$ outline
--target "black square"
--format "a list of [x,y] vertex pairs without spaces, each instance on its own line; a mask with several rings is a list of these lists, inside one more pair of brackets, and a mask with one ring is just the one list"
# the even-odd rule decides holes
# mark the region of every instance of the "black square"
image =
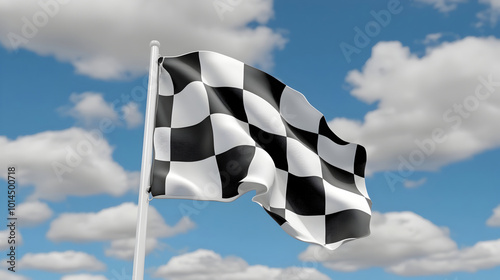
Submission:
[[360,177],[364,177],[365,171],[365,167],[367,160],[367,153],[364,147],[360,145],[358,145],[356,151],[354,162],[354,173]]
[[173,83],[174,90],[174,94],[176,94],[183,90],[187,85],[193,81],[201,81],[201,67],[199,59],[199,52],[194,52],[182,56],[176,57],[164,57],[163,61],[162,66],[170,75]]
[[171,128],[171,161],[181,161],[186,162],[202,160],[215,155],[214,146],[213,133],[210,118],[208,117],[196,125],[182,128]]
[[277,222],[280,226],[284,224],[286,221],[284,217],[285,211],[284,209],[272,208],[271,206],[271,211],[268,211],[268,210],[264,208],[265,211]]
[[233,116],[239,120],[244,122],[248,122],[244,107],[243,98],[243,91],[242,89],[227,87],[212,87],[205,85],[208,96],[210,111],[211,114],[217,113],[221,113]]
[[369,228],[371,216],[368,214],[362,211],[354,209],[350,209],[327,215],[325,219],[325,235],[326,233],[325,240],[327,244],[333,243],[350,238],[358,238],[366,236],[370,234],[370,228]]
[[320,159],[322,171],[322,175],[323,179],[329,183],[334,186],[356,194],[363,195],[359,191],[355,184],[354,176],[353,174],[342,169],[336,167],[330,164],[322,159]]
[[334,142],[340,145],[346,145],[350,143],[348,142],[347,142],[338,137],[329,127],[325,118],[323,116],[320,121],[319,130],[319,134],[320,134],[328,138]]
[[255,153],[255,146],[238,146],[216,156],[216,159],[219,171],[222,188],[222,198],[229,198],[238,196],[238,188],[242,179],[247,176],[249,167]]
[[286,85],[270,75],[255,68],[244,64],[244,89],[253,93],[264,99],[279,111],[279,105],[282,93]]
[[250,129],[250,134],[253,140],[263,149],[270,155],[273,160],[276,167],[284,171],[288,171],[287,155],[286,144],[286,137],[281,136],[269,133],[264,131],[253,125],[249,125]]
[[171,125],[173,102],[173,100],[174,96],[168,96],[158,95],[157,101],[156,114],[155,123],[155,127],[170,127]]
[[168,161],[153,160],[151,171],[151,177],[150,175],[151,180],[150,185],[151,187],[149,191],[151,192],[152,196],[165,195],[165,185],[166,177],[168,174],[170,170],[170,162]]
[[286,196],[286,209],[300,215],[325,215],[325,192],[322,179],[318,177],[298,177],[288,173]]

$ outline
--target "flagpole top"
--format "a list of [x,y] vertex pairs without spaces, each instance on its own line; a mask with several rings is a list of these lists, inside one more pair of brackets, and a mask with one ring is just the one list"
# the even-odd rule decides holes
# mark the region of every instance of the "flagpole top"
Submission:
[[155,46],[160,47],[160,45],[159,41],[155,40],[152,40],[150,43],[150,47],[151,47]]

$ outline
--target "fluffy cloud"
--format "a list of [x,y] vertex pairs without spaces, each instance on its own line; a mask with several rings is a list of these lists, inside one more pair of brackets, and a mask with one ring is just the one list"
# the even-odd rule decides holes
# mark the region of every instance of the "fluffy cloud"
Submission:
[[445,13],[453,10],[456,9],[458,4],[466,2],[468,0],[418,0],[415,2],[419,3],[428,4],[426,5],[431,5],[436,9],[441,12]]
[[18,280],[28,280],[31,279],[24,276],[18,274],[20,273],[16,272],[14,273],[7,270],[7,269],[4,269],[0,270],[0,279]]
[[199,249],[197,251],[174,257],[166,264],[158,268],[154,274],[154,277],[158,277],[170,280],[211,280],[209,279],[231,280],[240,279],[251,280],[270,279],[268,280],[289,279],[305,279],[326,280],[331,279],[315,269],[309,268],[298,268],[294,267],[288,268],[271,268],[260,265],[249,266],[243,259],[236,257],[229,257],[223,258],[215,252],[207,250]]
[[122,78],[146,73],[149,60],[148,43],[155,38],[164,44],[161,49],[161,55],[178,55],[186,52],[200,49],[217,51],[265,68],[272,66],[272,52],[283,47],[286,41],[282,35],[265,25],[273,16],[273,0],[231,1],[155,0],[145,2],[140,0],[126,1],[113,0],[104,2],[99,0],[79,1],[58,0],[38,1],[26,1],[6,0],[0,2],[0,43],[9,49],[24,48],[41,55],[53,55],[58,59],[73,64],[77,72],[97,78],[106,79]]
[[[133,258],[135,244],[137,205],[130,203],[124,203],[114,207],[107,208],[95,213],[63,213],[52,222],[47,233],[47,238],[53,241],[89,242],[94,241],[112,241],[110,247],[105,250],[106,255],[120,259],[128,260]],[[167,225],[159,212],[153,207],[149,205],[148,214],[148,223],[146,246],[146,254],[161,246],[157,238],[165,238],[184,233],[194,228],[195,224],[187,217],[183,217],[176,225],[172,226]]]
[[388,271],[400,275],[408,276],[446,274],[454,272],[475,272],[479,270],[492,268],[500,265],[500,239],[498,240],[479,242],[471,247],[439,254],[431,255],[424,258],[408,260],[395,265],[389,268]]
[[[134,238],[136,231],[137,207],[134,203],[127,202],[117,206],[104,209],[98,212],[86,213],[63,213],[51,223],[47,236],[50,240],[57,241],[75,241],[73,242],[113,240],[128,238]],[[169,237],[186,232],[194,228],[194,223],[187,217],[182,218],[176,225],[172,227],[166,224],[163,218],[154,207],[149,206],[148,215],[148,237]]]
[[[135,242],[136,242],[135,238],[129,238],[127,239],[123,239],[113,240],[110,245],[105,251],[106,256],[114,257],[115,258],[125,260],[129,260],[133,259],[135,250]],[[147,237],[146,240],[145,250],[146,254],[148,254],[162,245],[157,238]]]
[[34,186],[34,192],[30,199],[62,200],[68,195],[85,196],[97,194],[109,194],[117,197],[139,186],[138,172],[130,172],[126,171],[112,159],[113,149],[103,137],[103,133],[96,129],[89,131],[78,128],[72,128],[60,131],[47,131],[32,135],[18,137],[14,141],[0,135],[0,152],[3,156],[0,160],[0,166],[6,166],[14,160],[17,165],[22,166],[19,172],[21,186]]
[[493,227],[500,227],[500,205],[493,210],[493,214],[487,221],[487,225]]
[[17,211],[16,213],[19,217],[18,221],[20,226],[34,226],[42,223],[51,218],[53,212],[47,204],[39,201],[28,201],[22,203],[17,207]]
[[82,271],[101,271],[106,269],[106,265],[95,258],[95,257],[83,252],[69,251],[63,252],[35,253],[27,253],[19,260],[19,266],[25,269],[34,269],[52,272],[63,273]]
[[4,251],[5,250],[6,250],[12,246],[16,246],[22,245],[23,241],[22,237],[18,229],[16,232],[15,239],[16,244],[10,244],[8,243],[11,231],[9,230],[11,229],[7,229],[5,230],[0,231],[0,250]]
[[426,179],[425,177],[415,181],[409,180],[405,180],[403,183],[406,188],[415,188],[424,184],[427,182],[427,177]]
[[78,94],[74,93],[70,95],[70,100],[73,104],[73,107],[67,108],[62,108],[63,113],[72,116],[80,122],[87,126],[94,126],[99,123],[102,119],[106,119],[115,123],[119,118],[117,113],[114,109],[112,105],[106,102],[101,94],[92,92],[84,92],[86,93]]
[[489,23],[492,27],[495,26],[500,16],[500,1],[498,0],[479,0],[479,2],[488,6],[488,8],[482,11],[477,14],[479,21],[476,25],[476,27],[482,27],[484,24]]
[[500,135],[490,128],[495,125],[495,120],[500,118],[500,52],[500,40],[492,37],[484,38],[467,37],[463,39],[431,48],[420,58],[398,42],[381,42],[374,46],[371,57],[361,69],[348,72],[346,80],[352,87],[351,94],[363,101],[369,103],[377,102],[377,108],[365,115],[363,122],[344,119],[334,119],[330,124],[335,131],[339,131],[339,136],[366,146],[369,160],[367,168],[369,172],[388,170],[407,170],[406,175],[416,170],[435,170],[447,164],[465,159],[483,151],[500,146]]
[[[78,123],[86,127],[95,128],[102,126],[106,123],[109,123],[115,125],[122,125],[124,121],[128,128],[134,128],[142,124],[143,118],[138,106],[136,102],[130,102],[124,105],[120,108],[115,108],[115,104],[112,102],[109,103],[104,100],[102,94],[93,92],[83,92],[85,93],[78,94],[74,93],[70,95],[70,101],[73,103],[72,106],[67,106],[59,108],[59,111],[64,115],[68,115],[74,117]],[[115,103],[120,104],[122,100],[116,99]]]
[[124,121],[125,121],[128,128],[134,128],[140,126],[143,122],[143,114],[140,112],[138,108],[138,104],[133,102],[130,102],[122,107],[121,109],[123,116]]
[[371,267],[383,267],[386,271],[396,274],[406,276],[445,274],[464,270],[470,272],[493,267],[500,265],[500,240],[479,242],[472,247],[459,249],[456,243],[450,239],[448,230],[437,226],[413,212],[394,212],[382,214],[375,212],[372,218],[372,234],[368,237],[346,244],[335,251],[331,251],[315,246],[311,246],[299,256],[301,260],[308,261],[320,261],[325,266],[334,270],[345,271],[355,271]]
[[62,277],[61,280],[108,280],[108,278],[102,275],[98,275],[82,274],[76,274],[74,275],[67,275]]

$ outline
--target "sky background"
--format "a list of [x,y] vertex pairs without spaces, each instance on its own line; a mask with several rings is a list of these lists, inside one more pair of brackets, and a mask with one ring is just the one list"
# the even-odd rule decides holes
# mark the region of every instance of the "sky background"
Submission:
[[290,238],[247,194],[232,203],[203,202],[184,200],[153,200],[150,205],[145,279],[195,280],[224,279],[356,280],[361,279],[496,279],[500,273],[500,173],[497,166],[500,155],[500,34],[497,21],[500,17],[499,0],[331,1],[210,0],[206,1],[156,0],[105,1],[51,0],[29,1],[0,0],[0,182],[2,186],[0,218],[7,223],[7,167],[16,167],[17,196],[16,274],[7,271],[8,228],[0,228],[0,279],[25,280],[131,280],[150,44],[153,38],[161,42],[160,55],[177,55],[196,50],[209,50],[227,54],[266,71],[305,95],[311,104],[325,115],[331,127],[341,138],[364,145],[368,152],[366,187],[373,202],[372,236],[348,243],[333,252]]

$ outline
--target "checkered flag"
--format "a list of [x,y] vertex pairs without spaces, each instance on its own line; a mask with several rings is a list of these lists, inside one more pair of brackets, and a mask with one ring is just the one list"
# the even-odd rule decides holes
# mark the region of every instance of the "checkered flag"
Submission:
[[335,249],[346,241],[368,235],[371,212],[371,203],[365,187],[364,172],[367,151],[361,146],[343,141],[330,130],[324,116],[309,104],[303,95],[268,74],[229,57],[214,52],[194,52],[177,57],[164,57],[159,60],[158,94],[154,134],[154,158],[152,170],[150,192],[154,198],[173,198],[230,202],[249,191],[257,190],[253,201],[261,205],[272,218],[288,233],[297,239]]

